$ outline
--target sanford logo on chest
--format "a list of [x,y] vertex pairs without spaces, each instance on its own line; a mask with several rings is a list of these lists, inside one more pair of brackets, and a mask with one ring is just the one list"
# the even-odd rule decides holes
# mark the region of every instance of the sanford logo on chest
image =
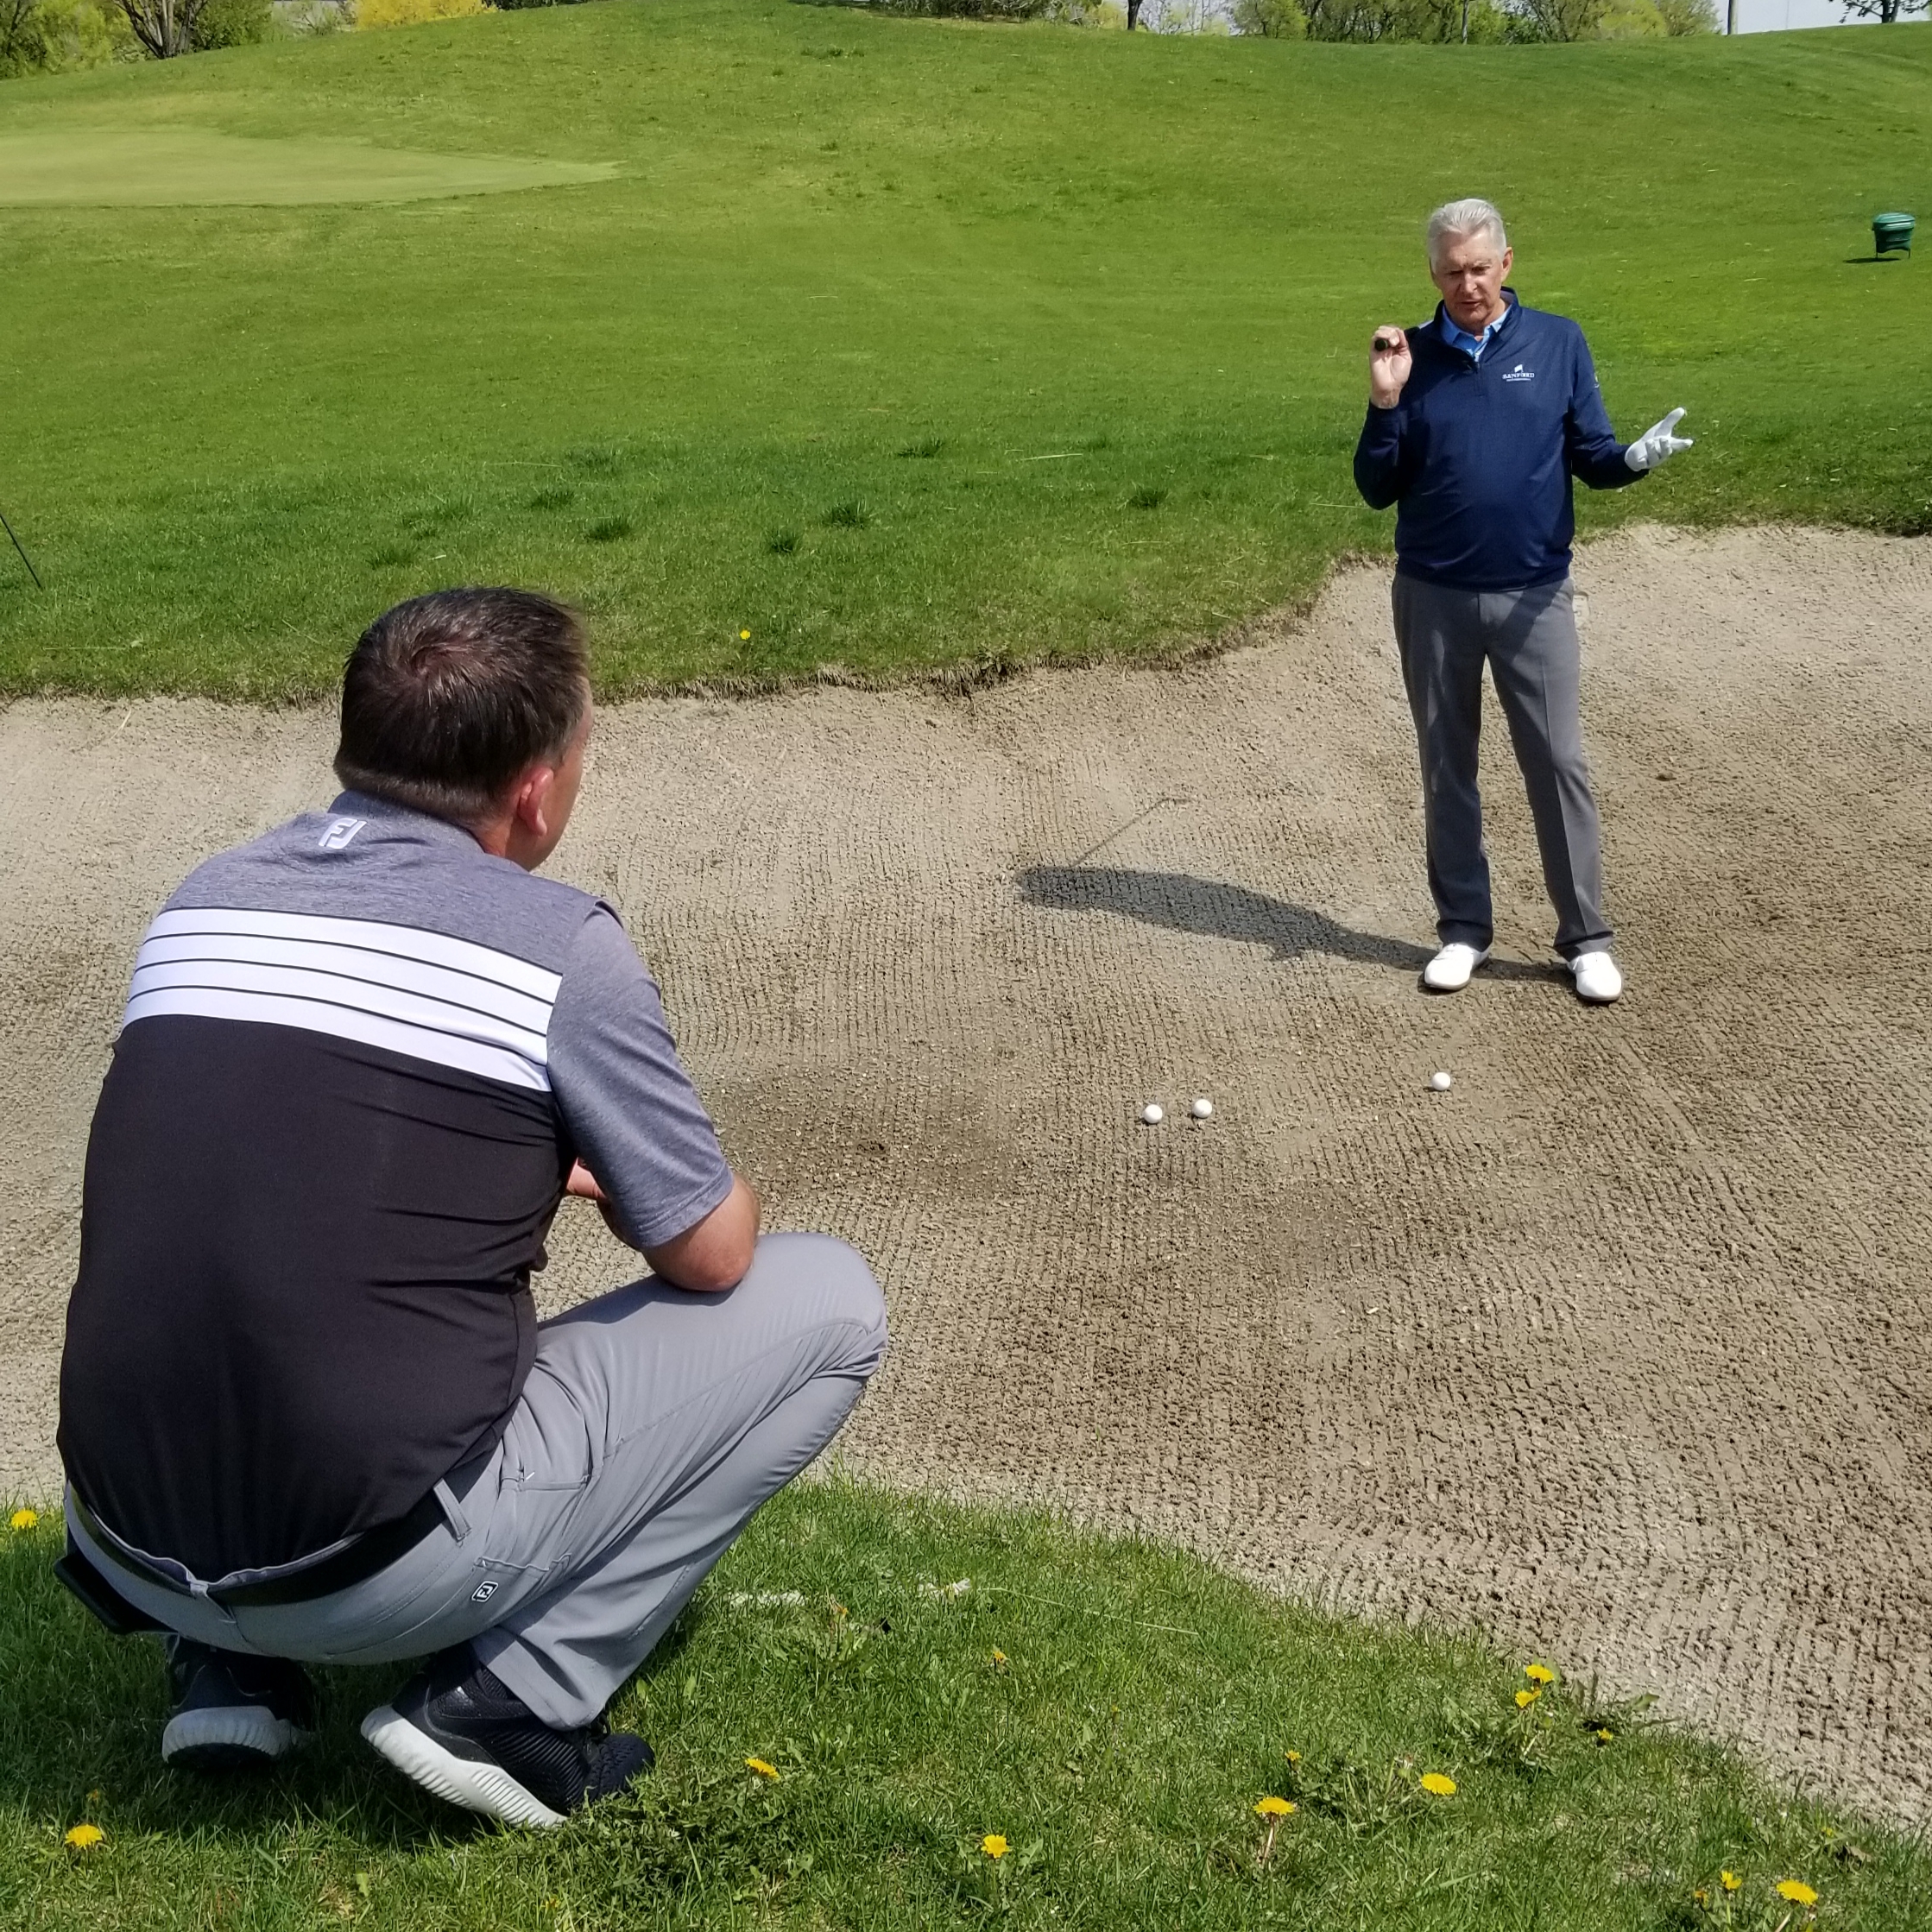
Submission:
[[1534,371],[1526,370],[1519,362],[1514,368],[1504,373],[1500,380],[1506,382],[1518,382],[1532,381],[1534,377]]

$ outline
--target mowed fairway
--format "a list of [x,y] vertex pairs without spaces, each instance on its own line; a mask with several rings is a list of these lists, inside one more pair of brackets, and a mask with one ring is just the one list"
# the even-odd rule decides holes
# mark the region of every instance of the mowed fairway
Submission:
[[[1426,312],[1417,229],[1434,199],[1481,190],[1512,218],[1524,295],[1585,319],[1623,432],[1684,405],[1695,458],[1587,513],[1695,521],[1778,515],[1919,531],[1932,521],[1932,344],[1921,262],[1866,262],[1872,211],[1932,205],[1932,31],[1543,49],[1336,48],[892,20],[767,0],[617,0],[26,83],[0,91],[0,249],[8,267],[0,496],[48,587],[0,554],[0,689],[319,693],[366,618],[401,595],[458,580],[546,585],[593,614],[607,691],[703,679],[723,685],[1183,646],[1314,589],[1338,553],[1386,543],[1348,478],[1369,325]],[[611,178],[502,193],[545,163]]]

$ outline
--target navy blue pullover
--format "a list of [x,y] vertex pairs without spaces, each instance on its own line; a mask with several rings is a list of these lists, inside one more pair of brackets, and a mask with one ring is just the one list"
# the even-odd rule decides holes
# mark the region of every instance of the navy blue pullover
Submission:
[[1394,408],[1368,407],[1353,469],[1359,492],[1374,509],[1399,504],[1395,536],[1399,574],[1464,590],[1509,590],[1559,581],[1569,573],[1574,529],[1571,477],[1594,489],[1622,487],[1637,480],[1609,422],[1583,331],[1570,319],[1522,306],[1507,289],[1508,313],[1478,359],[1444,341],[1440,306],[1433,321],[1405,331],[1414,361],[1410,377]]

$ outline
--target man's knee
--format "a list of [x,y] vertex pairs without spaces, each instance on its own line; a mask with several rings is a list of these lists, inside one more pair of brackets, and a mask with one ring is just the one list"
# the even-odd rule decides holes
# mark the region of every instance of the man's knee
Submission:
[[848,1371],[869,1377],[882,1361],[887,1343],[887,1309],[882,1291],[864,1258],[851,1246],[833,1237],[811,1233],[784,1232],[762,1234],[757,1244],[752,1273],[769,1277],[786,1294],[809,1297],[824,1326],[849,1330],[852,1339],[841,1363]]

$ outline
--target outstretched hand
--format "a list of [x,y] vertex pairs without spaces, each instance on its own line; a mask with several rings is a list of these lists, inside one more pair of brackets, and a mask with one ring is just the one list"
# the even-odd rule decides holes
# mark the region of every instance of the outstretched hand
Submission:
[[1693,439],[1676,437],[1673,432],[1685,414],[1683,408],[1676,408],[1655,424],[1626,449],[1625,460],[1630,469],[1639,475],[1650,471],[1674,455],[1694,446]]
[[1398,402],[1412,369],[1412,356],[1405,331],[1398,325],[1378,327],[1373,338],[1370,363],[1371,401],[1376,407],[1391,408]]

